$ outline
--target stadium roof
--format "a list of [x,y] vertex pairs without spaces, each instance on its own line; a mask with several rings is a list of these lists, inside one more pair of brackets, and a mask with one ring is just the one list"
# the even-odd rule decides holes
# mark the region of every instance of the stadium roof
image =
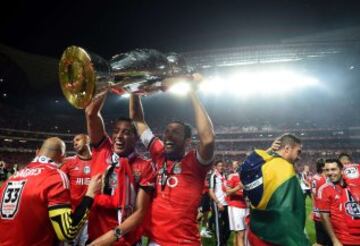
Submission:
[[31,86],[36,89],[41,89],[45,86],[47,86],[55,81],[58,81],[57,72],[58,60],[50,57],[42,56],[21,51],[7,46],[0,43],[0,54],[6,55],[11,60],[19,66],[26,74]]
[[[284,40],[280,43],[271,45],[261,45],[209,50],[191,52],[183,53],[191,65],[198,67],[206,68],[228,66],[234,66],[254,64],[272,63],[297,61],[307,59],[320,58],[350,51],[360,48],[360,27],[348,28],[302,36]],[[0,53],[4,54],[21,67],[26,74],[32,88],[37,89],[42,89],[49,86],[57,86],[58,80],[58,59],[28,53],[0,44]]]
[[355,26],[351,27],[345,28],[340,29],[322,32],[317,33],[313,34],[305,35],[300,36],[283,40],[282,42],[285,43],[302,43],[329,42],[336,42],[336,41],[345,43],[348,42],[359,42],[360,40],[360,26]]
[[360,48],[360,27],[354,27],[350,28],[342,29],[332,31],[317,33],[310,35],[301,36],[283,40],[277,44],[250,46],[239,47],[200,51],[192,52],[188,52],[184,54],[189,62],[195,66],[204,68],[236,66],[269,63],[278,63],[300,61],[307,59],[311,59],[322,58],[334,55],[348,52],[352,53],[356,50]]

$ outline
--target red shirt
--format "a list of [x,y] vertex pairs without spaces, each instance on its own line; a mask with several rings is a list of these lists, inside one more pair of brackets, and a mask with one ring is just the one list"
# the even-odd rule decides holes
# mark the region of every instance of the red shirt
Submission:
[[[243,189],[241,189],[236,192],[232,194],[227,196],[228,197],[227,202],[229,206],[231,206],[239,208],[247,208],[246,202],[244,198],[243,191]],[[240,178],[238,173],[232,173],[228,178],[227,183],[226,181],[226,186],[230,188],[234,188],[240,184]]]
[[155,241],[157,244],[170,246],[173,245],[200,245],[200,239],[197,221],[196,222],[197,209],[199,205],[204,184],[205,176],[211,165],[201,165],[197,159],[195,151],[190,151],[183,157],[181,161],[167,161],[167,172],[169,174],[164,186],[161,185],[161,180],[165,159],[163,142],[157,138],[154,138],[149,148],[151,156],[156,165],[158,171],[155,196],[152,203],[150,211],[150,221],[147,229],[151,240]]
[[[94,240],[98,237],[119,225],[125,218],[121,218],[122,204],[126,204],[125,212],[128,212],[127,217],[133,211],[137,192],[140,187],[146,187],[153,188],[155,184],[154,183],[153,169],[150,161],[141,158],[134,153],[126,158],[119,158],[110,182],[114,190],[113,195],[100,194],[95,196],[94,203],[91,209],[89,216],[88,231],[90,240]],[[91,176],[95,175],[99,173],[103,173],[111,164],[115,155],[112,150],[112,144],[110,138],[106,138],[99,146],[93,149],[92,154],[92,165]],[[131,177],[130,188],[125,197],[121,195],[121,186],[125,181],[122,177],[125,167],[128,162],[131,171]]]
[[353,197],[359,202],[360,202],[360,165],[358,164],[347,164],[349,165],[345,165],[343,169],[343,177],[351,192]]
[[360,227],[356,230],[352,230],[351,221],[355,222],[359,220],[360,214],[360,204],[355,202],[351,196],[348,189],[343,187],[339,185],[335,185],[331,183],[326,183],[319,188],[317,206],[321,212],[326,212],[330,213],[330,218],[333,229],[337,237],[343,244],[350,245],[359,245],[360,239]]
[[70,206],[70,201],[69,182],[65,174],[57,168],[57,164],[51,161],[46,156],[35,157],[37,158],[23,169],[17,172],[13,175],[4,183],[0,189],[0,244],[4,246],[23,245],[54,245],[57,239],[55,232],[49,218],[48,208],[53,206],[66,204]]
[[313,201],[313,206],[312,217],[314,221],[321,221],[319,210],[316,205],[317,203],[317,199],[318,191],[321,186],[326,183],[326,178],[322,175],[316,174],[312,177],[311,182],[311,189]]
[[90,181],[91,177],[91,160],[82,160],[77,156],[73,156],[66,159],[60,169],[66,173],[70,181],[70,192],[72,208],[73,210],[79,205],[87,190],[87,187]]

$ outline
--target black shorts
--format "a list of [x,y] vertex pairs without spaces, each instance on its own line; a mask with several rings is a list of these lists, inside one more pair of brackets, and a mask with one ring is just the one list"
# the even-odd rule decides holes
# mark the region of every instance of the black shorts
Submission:
[[210,210],[210,197],[208,192],[207,192],[203,194],[201,200],[200,206],[200,210],[202,213],[209,212]]
[[315,221],[316,240],[317,243],[326,246],[332,246],[332,242],[330,238],[324,228],[322,223],[319,221]]

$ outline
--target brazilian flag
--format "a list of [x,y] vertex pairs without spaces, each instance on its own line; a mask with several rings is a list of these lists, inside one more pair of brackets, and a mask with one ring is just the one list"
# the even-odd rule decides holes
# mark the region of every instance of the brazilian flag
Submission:
[[256,150],[251,153],[240,167],[239,172],[241,180],[244,185],[245,193],[251,202],[250,223],[250,228],[253,233],[263,240],[276,245],[287,246],[308,246],[310,244],[304,232],[305,222],[305,205],[304,196],[295,172],[293,164],[292,164],[275,153],[270,153],[260,150]]

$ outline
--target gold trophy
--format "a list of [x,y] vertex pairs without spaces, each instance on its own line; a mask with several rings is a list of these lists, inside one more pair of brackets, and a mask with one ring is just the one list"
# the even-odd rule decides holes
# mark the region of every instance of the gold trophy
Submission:
[[113,56],[111,60],[107,61],[99,56],[89,52],[78,46],[69,46],[63,53],[59,65],[59,76],[61,88],[66,98],[70,104],[79,109],[84,109],[91,101],[95,96],[110,90],[114,93],[121,95],[126,93],[147,94],[166,90],[174,83],[179,80],[171,78],[187,77],[192,74],[192,69],[186,65],[185,60],[179,55],[175,53],[164,54],[156,50],[150,49],[138,49]]

